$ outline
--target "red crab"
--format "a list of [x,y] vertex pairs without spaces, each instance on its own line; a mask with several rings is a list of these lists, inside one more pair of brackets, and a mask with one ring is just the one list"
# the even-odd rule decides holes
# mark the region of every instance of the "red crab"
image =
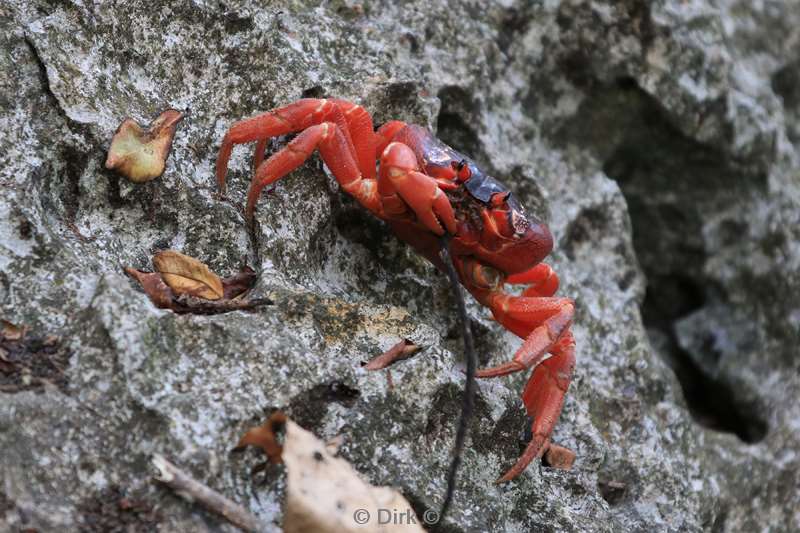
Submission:
[[[532,439],[517,462],[498,482],[508,481],[521,473],[533,459],[546,452],[574,369],[574,340],[570,329],[574,312],[573,300],[554,296],[560,282],[555,272],[541,261],[550,253],[554,241],[547,226],[535,218],[526,216],[509,189],[482,171],[474,162],[440,141],[428,129],[394,120],[374,131],[371,115],[360,105],[337,99],[303,99],[232,125],[223,140],[215,169],[220,191],[225,192],[227,166],[234,144],[257,142],[254,159],[255,173],[247,197],[246,218],[250,224],[261,191],[304,163],[317,148],[340,187],[376,216],[389,224],[396,234],[443,271],[445,267],[438,253],[442,234],[450,235],[450,254],[461,284],[483,305],[489,308],[497,322],[524,340],[510,362],[476,372],[476,377],[494,377],[534,368],[521,397],[532,420]],[[288,145],[264,161],[265,147],[269,138],[300,131]],[[506,292],[504,284],[527,284],[520,297]]]

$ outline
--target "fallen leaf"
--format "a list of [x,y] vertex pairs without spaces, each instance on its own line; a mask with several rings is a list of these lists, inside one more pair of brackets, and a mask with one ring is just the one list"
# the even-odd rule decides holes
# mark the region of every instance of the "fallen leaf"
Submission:
[[252,288],[256,280],[257,276],[254,270],[248,266],[245,265],[239,273],[222,280],[223,290],[223,299],[233,299],[242,295]]
[[165,283],[178,295],[185,294],[210,300],[218,300],[224,296],[224,291],[221,279],[215,274],[203,263],[196,259],[171,250],[167,250],[156,254],[153,259],[154,268],[162,275]]
[[270,463],[275,464],[281,462],[282,447],[278,440],[277,433],[285,426],[287,419],[285,414],[279,411],[272,414],[264,424],[258,427],[252,428],[245,433],[239,441],[233,451],[239,451],[248,446],[260,447],[267,456]]
[[139,282],[145,292],[156,307],[164,309],[171,309],[173,306],[173,300],[174,294],[164,281],[161,274],[157,272],[153,273],[144,272],[125,266],[124,271]]
[[163,112],[146,131],[135,121],[131,118],[126,118],[120,125],[113,137],[105,165],[109,169],[113,169],[135,183],[141,183],[149,181],[163,174],[178,122],[183,118],[183,114],[173,109],[169,109]]
[[387,367],[401,360],[408,359],[421,349],[421,348],[409,339],[404,339],[382,354],[373,358],[368,362],[361,364],[367,370],[379,370]]
[[[190,294],[180,294],[166,283],[167,274],[159,272],[146,272],[125,266],[124,271],[139,282],[145,292],[157,308],[169,309],[178,314],[199,314],[208,315],[224,313],[237,310],[246,311],[274,303],[267,298],[255,299],[235,298],[242,294],[251,287],[255,280],[255,272],[246,265],[240,273],[222,281],[223,297],[213,300]],[[202,263],[197,263],[208,269]]]
[[8,374],[16,371],[16,366],[13,361],[8,359],[8,352],[4,349],[0,347],[0,372]]
[[554,444],[550,444],[544,455],[545,462],[548,466],[564,470],[570,470],[574,463],[576,456],[575,452],[567,448]]
[[52,335],[41,336],[27,331],[28,328],[15,326],[7,321],[2,321],[0,332],[0,392],[13,393],[45,387],[56,387],[64,391],[69,383],[65,373],[71,353],[63,347],[60,339]]
[[0,319],[0,327],[1,325],[0,334],[2,335],[2,339],[12,341],[17,341],[22,339],[25,333],[25,328],[14,324],[11,322],[4,319]]
[[[286,507],[284,513],[284,532],[297,533],[311,531],[322,533],[378,532],[424,532],[421,521],[416,515],[408,501],[397,491],[389,487],[373,486],[363,480],[348,462],[329,453],[325,443],[290,420],[286,421],[286,433],[282,456],[287,472]],[[426,514],[426,521],[432,523],[436,521],[436,516]]]

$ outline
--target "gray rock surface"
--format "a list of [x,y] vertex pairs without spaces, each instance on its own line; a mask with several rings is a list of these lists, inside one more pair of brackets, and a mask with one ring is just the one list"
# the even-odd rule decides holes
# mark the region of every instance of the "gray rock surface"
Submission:
[[[527,422],[518,397],[526,377],[482,381],[455,505],[441,531],[800,531],[800,371],[800,61],[800,7],[792,0],[520,1],[304,2],[83,3],[8,0],[0,12],[0,317],[30,328],[18,356],[34,364],[34,378],[0,388],[0,529],[218,531],[233,528],[151,482],[147,457],[160,452],[211,486],[244,504],[273,529],[279,528],[285,478],[278,467],[253,477],[257,453],[230,454],[240,435],[278,407],[323,438],[343,437],[342,454],[373,483],[396,485],[420,511],[440,505],[463,381],[454,305],[444,278],[344,195],[315,158],[261,199],[258,250],[252,249],[240,212],[249,178],[249,149],[235,150],[228,199],[217,198],[212,170],[220,140],[232,122],[307,95],[330,95],[362,102],[380,123],[396,117],[426,125],[511,185],[529,207],[548,221],[558,243],[550,260],[563,280],[561,293],[577,299],[578,368],[554,440],[578,452],[573,471],[531,467],[516,481],[498,486],[491,483],[520,454]],[[222,274],[232,274],[246,257],[260,274],[255,293],[276,303],[257,312],[194,317],[155,309],[121,267],[149,268],[151,254],[165,247],[197,257]],[[125,115],[147,124],[168,106],[186,110],[163,177],[135,187],[102,168],[111,136]],[[483,361],[507,359],[518,343],[473,302],[469,308]],[[359,364],[404,336],[427,348],[392,370],[393,389],[383,373],[366,373]]]

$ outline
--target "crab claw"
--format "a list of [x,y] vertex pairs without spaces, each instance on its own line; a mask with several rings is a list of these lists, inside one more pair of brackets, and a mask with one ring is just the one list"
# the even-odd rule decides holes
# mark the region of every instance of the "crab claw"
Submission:
[[379,191],[384,202],[393,205],[403,205],[397,203],[398,196],[414,213],[418,221],[433,233],[440,236],[447,232],[456,235],[457,227],[453,207],[435,179],[419,171],[416,156],[411,148],[399,142],[393,142],[387,146],[381,157]]
[[398,193],[405,200],[415,213],[419,221],[434,233],[440,236],[445,233],[442,223],[449,233],[455,234],[457,230],[454,211],[447,197],[430,177],[419,172],[408,172],[398,189]]

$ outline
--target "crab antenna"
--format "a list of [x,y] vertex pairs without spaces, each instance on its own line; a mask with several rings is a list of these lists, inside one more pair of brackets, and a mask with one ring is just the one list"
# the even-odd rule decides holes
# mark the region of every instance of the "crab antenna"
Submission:
[[440,241],[441,247],[440,254],[457,303],[459,319],[461,326],[465,350],[466,366],[466,379],[463,397],[462,409],[458,424],[455,442],[453,447],[452,458],[447,478],[447,488],[446,495],[438,516],[439,524],[444,518],[454,497],[456,476],[461,460],[461,456],[469,423],[473,413],[474,404],[475,378],[477,363],[474,345],[462,290],[449,251],[449,240],[446,234]]

